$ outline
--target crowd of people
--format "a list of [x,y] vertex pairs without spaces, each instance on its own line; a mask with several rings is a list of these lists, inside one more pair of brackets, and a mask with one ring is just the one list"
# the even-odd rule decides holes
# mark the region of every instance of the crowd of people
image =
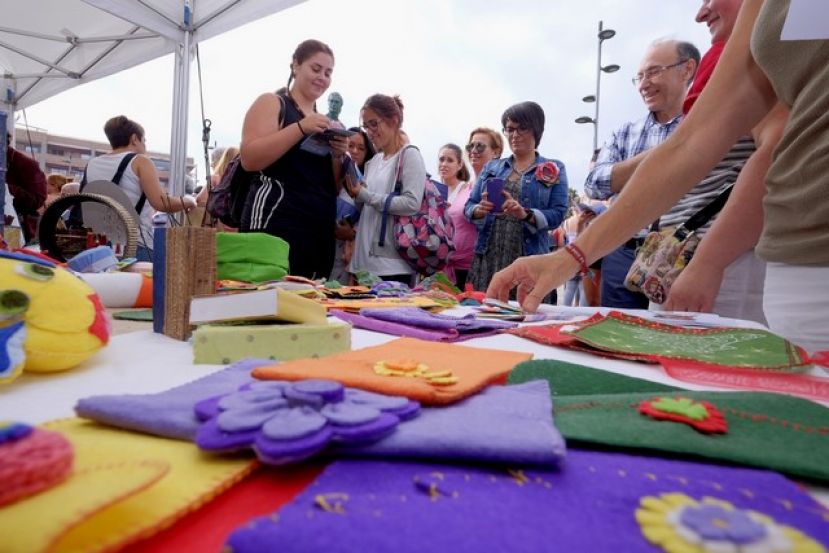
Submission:
[[[464,146],[449,141],[436,152],[437,176],[427,174],[427,160],[433,153],[420,151],[404,131],[404,104],[400,96],[373,94],[359,108],[360,126],[328,135],[321,133],[346,127],[338,120],[344,100],[338,93],[328,94],[329,113],[318,113],[317,104],[330,87],[335,65],[334,51],[320,40],[304,40],[293,53],[286,87],[257,97],[244,118],[240,148],[228,148],[214,167],[216,182],[235,155],[252,175],[239,232],[266,232],[288,241],[291,273],[352,283],[356,274],[368,272],[382,279],[415,284],[418,273],[397,251],[392,229],[394,218],[418,214],[429,178],[439,179],[446,191],[447,212],[454,231],[454,251],[443,271],[460,289],[468,286],[503,300],[516,299],[530,312],[544,302],[556,303],[556,288],[565,285],[565,304],[625,308],[712,311],[723,316],[758,321],[811,350],[829,349],[829,316],[815,306],[829,298],[829,200],[826,190],[829,140],[829,43],[825,40],[782,41],[779,33],[789,9],[789,0],[703,0],[695,20],[708,26],[713,43],[703,57],[692,43],[667,38],[646,44],[634,82],[645,109],[613,132],[595,153],[584,187],[587,198],[570,195],[565,164],[538,151],[545,128],[545,113],[537,103],[526,100],[507,107],[500,116],[501,132],[484,125],[471,130]],[[93,178],[108,178],[126,153],[135,153],[122,185],[136,202],[145,197],[147,210],[175,211],[192,208],[187,198],[166,197],[144,152],[144,134],[141,126],[121,116],[106,123],[112,153],[92,160],[86,170]],[[649,232],[682,227],[700,219],[693,231],[700,243],[660,303],[630,285],[629,272]],[[151,223],[140,209],[142,229]],[[325,135],[323,147],[308,142]]]

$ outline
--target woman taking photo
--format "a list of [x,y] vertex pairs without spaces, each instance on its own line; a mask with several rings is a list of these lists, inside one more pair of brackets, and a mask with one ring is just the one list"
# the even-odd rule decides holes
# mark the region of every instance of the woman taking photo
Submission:
[[244,169],[254,173],[242,216],[241,232],[266,232],[284,239],[289,245],[289,262],[291,274],[314,278],[328,278],[334,261],[337,182],[341,175],[343,157],[347,147],[346,138],[338,137],[330,141],[330,153],[324,155],[301,148],[304,138],[328,129],[332,123],[326,116],[316,112],[316,102],[330,86],[334,63],[333,51],[318,40],[306,40],[298,46],[293,56],[287,87],[276,93],[263,93],[247,111],[242,132],[241,161]]
[[[403,105],[399,97],[376,94],[367,99],[361,111],[362,125],[378,152],[366,165],[365,178],[361,183],[354,183],[346,176],[346,185],[350,194],[362,208],[362,212],[356,238],[355,249],[351,262],[351,272],[367,271],[385,280],[395,280],[411,285],[413,281],[414,269],[397,253],[393,232],[393,215],[413,215],[420,209],[426,177],[426,169],[420,152],[415,147],[405,147],[404,136],[401,132],[403,117]],[[398,164],[400,163],[400,193],[394,196]],[[384,206],[389,195],[393,195],[388,207],[388,214],[384,217]],[[385,226],[384,235],[381,242],[381,229]]]
[[[567,211],[568,189],[564,165],[560,161],[550,160],[538,154],[536,149],[543,135],[545,119],[543,109],[535,102],[523,102],[510,107],[503,113],[501,121],[512,152],[510,157],[489,162],[483,169],[466,204],[465,213],[467,218],[478,225],[479,231],[469,278],[476,290],[486,290],[493,274],[522,256],[548,253],[550,248],[548,229],[559,227]],[[501,194],[500,199],[489,194]],[[549,300],[555,301],[554,291]]]
[[464,208],[471,191],[470,175],[462,156],[462,150],[458,145],[450,143],[445,145],[440,149],[438,169],[442,181],[448,188],[448,199],[449,206],[448,213],[454,227],[453,241],[455,249],[445,269],[447,275],[460,289],[464,289],[469,269],[472,261],[477,230],[464,216]]

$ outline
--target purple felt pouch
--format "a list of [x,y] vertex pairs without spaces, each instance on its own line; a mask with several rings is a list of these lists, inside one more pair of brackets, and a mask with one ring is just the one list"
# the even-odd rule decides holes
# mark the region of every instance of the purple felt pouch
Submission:
[[[517,323],[507,321],[476,319],[473,313],[460,317],[431,313],[419,308],[403,307],[405,308],[367,308],[361,309],[359,318],[352,316],[348,318],[341,317],[358,327],[401,336],[406,336],[435,341],[451,342],[492,335],[499,330],[516,327]],[[373,323],[372,320],[380,322],[384,324]]]
[[773,472],[612,453],[571,450],[561,471],[497,470],[470,466],[381,461],[340,461],[330,464],[316,482],[275,514],[250,521],[230,535],[225,548],[236,553],[268,551],[293,552],[323,551],[327,553],[362,551],[392,551],[396,553],[449,552],[608,552],[647,553],[687,551],[823,551],[829,544],[829,512],[794,484]]
[[127,394],[94,396],[79,400],[75,407],[76,415],[112,426],[180,440],[193,441],[200,423],[193,413],[193,406],[199,401],[235,390],[242,385],[254,381],[250,374],[253,368],[263,365],[272,365],[275,361],[263,359],[245,359],[195,381],[155,394]]

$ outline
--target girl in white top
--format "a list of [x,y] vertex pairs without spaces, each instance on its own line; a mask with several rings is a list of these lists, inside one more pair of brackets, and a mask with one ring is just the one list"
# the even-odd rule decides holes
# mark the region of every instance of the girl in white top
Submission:
[[112,179],[124,157],[131,152],[136,154],[125,170],[118,184],[136,207],[142,195],[146,196],[146,201],[140,206],[140,234],[137,255],[138,261],[152,261],[152,213],[158,211],[171,213],[190,210],[197,204],[192,196],[172,197],[161,187],[155,166],[146,155],[145,133],[141,125],[122,115],[109,119],[103,128],[112,148],[111,153],[91,159],[86,168],[86,182]]

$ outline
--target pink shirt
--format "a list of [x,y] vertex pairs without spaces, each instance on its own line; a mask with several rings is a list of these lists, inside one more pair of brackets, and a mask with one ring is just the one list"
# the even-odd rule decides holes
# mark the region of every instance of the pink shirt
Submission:
[[454,239],[455,251],[452,256],[449,263],[451,267],[466,270],[470,269],[474,254],[474,248],[477,238],[477,228],[464,217],[464,207],[470,195],[472,188],[472,183],[466,183],[459,186],[454,197],[451,193],[449,198],[450,206],[448,212],[454,226]]

